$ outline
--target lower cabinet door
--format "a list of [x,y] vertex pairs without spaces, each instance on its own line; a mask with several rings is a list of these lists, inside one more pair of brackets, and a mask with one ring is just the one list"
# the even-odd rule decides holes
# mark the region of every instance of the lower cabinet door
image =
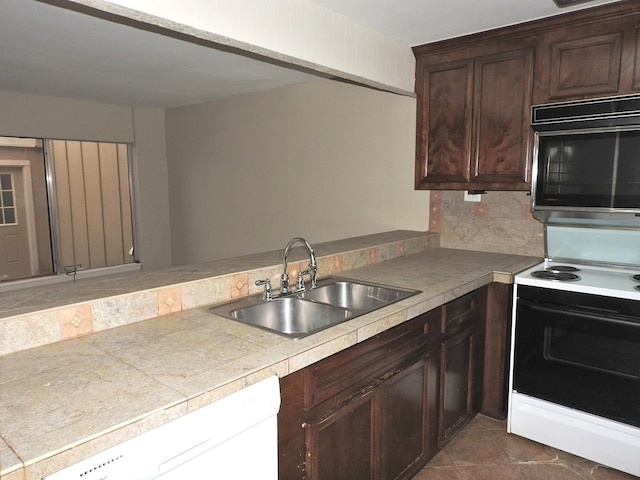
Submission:
[[352,400],[346,405],[336,410],[318,421],[310,421],[305,425],[307,440],[307,451],[313,453],[307,458],[308,480],[339,480],[372,479],[372,423],[375,396],[374,391],[370,390],[363,395]]
[[415,474],[426,462],[435,451],[435,423],[437,412],[436,408],[437,402],[430,401],[435,395],[437,368],[434,358],[430,356],[421,359],[413,365],[392,377],[381,385],[380,398],[380,427],[378,436],[380,456],[380,465],[374,478],[384,480],[412,478]]
[[441,447],[469,421],[473,410],[473,402],[474,380],[472,360],[474,356],[474,328],[468,328],[443,341],[441,345],[440,411],[439,420],[439,443]]

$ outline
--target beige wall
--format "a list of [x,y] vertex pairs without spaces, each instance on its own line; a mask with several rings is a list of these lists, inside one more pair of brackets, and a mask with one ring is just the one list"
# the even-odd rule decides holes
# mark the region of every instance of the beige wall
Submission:
[[168,174],[165,134],[165,110],[156,108],[133,107],[134,131],[135,136],[131,160],[134,210],[134,223],[136,227],[136,257],[141,259],[145,270],[162,268],[173,265],[171,254],[171,224],[169,215]]
[[302,236],[313,243],[397,229],[428,230],[428,192],[414,190],[415,99],[328,80],[280,88],[267,92],[239,96],[213,103],[168,110],[166,115],[173,254],[174,264],[194,263],[212,259],[282,248],[292,236]]
[[76,140],[121,142],[128,143],[133,141],[134,136],[131,107],[94,102],[0,91],[0,136],[14,136]]
[[51,97],[0,91],[0,136],[12,136],[135,143],[132,154],[133,186],[136,209],[134,220],[136,228],[136,256],[148,270],[171,265],[170,230],[164,120],[164,109],[141,108]]

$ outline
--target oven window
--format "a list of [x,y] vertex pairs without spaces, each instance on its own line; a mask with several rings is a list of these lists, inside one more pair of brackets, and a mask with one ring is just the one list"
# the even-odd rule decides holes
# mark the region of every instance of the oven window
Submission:
[[544,346],[544,358],[549,361],[567,364],[615,375],[637,379],[640,378],[640,349],[637,344],[620,339],[604,337],[565,328],[547,327],[545,331]]
[[597,132],[567,135],[558,134],[540,135],[538,143],[538,167],[536,197],[536,205],[607,208],[639,208],[640,201],[640,131],[624,131],[622,132]]

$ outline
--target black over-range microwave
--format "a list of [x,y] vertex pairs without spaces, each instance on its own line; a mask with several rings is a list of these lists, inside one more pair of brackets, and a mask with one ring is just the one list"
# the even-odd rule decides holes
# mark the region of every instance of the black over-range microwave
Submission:
[[544,221],[590,219],[597,223],[640,223],[640,94],[532,106],[532,125],[535,135],[532,177],[532,207],[536,218]]

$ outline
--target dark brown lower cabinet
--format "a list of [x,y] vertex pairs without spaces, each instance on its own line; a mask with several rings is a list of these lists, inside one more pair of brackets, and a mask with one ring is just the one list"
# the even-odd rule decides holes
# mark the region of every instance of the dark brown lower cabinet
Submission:
[[425,423],[431,419],[425,399],[431,376],[436,373],[432,366],[436,361],[429,355],[394,375],[374,388],[351,400],[347,405],[333,411],[319,421],[311,421],[306,426],[309,451],[317,453],[309,458],[308,479],[391,479],[410,478],[426,461],[432,439],[428,437],[429,429]]
[[[504,328],[491,328],[491,337],[486,336],[487,313],[499,311],[495,321],[503,326],[506,306],[498,309],[496,302],[505,300],[508,289],[489,286],[477,290],[281,379],[282,404],[278,417],[279,439],[279,480],[391,480],[410,479],[477,413],[483,409],[484,399],[496,397],[483,395],[484,388],[504,390],[504,352],[485,356],[485,349],[504,348],[507,339],[493,338],[493,334],[504,335]],[[486,359],[494,366],[484,372]],[[496,401],[489,403],[489,414]]]
[[472,328],[468,328],[441,342],[441,407],[439,442],[442,447],[445,443],[467,424],[474,414],[473,393],[475,383],[472,360],[474,356],[474,351],[477,347],[477,339]]
[[372,478],[389,479],[410,478],[436,453],[437,411],[436,394],[437,382],[437,359],[429,355],[383,383],[380,390],[381,402],[381,427],[379,439],[383,444],[378,448],[381,453],[380,474]]
[[497,419],[502,419],[506,418],[509,360],[510,330],[513,284],[493,283],[487,286],[488,290],[486,311],[485,330],[484,368],[483,383],[482,413]]
[[486,307],[486,286],[446,304],[442,309],[440,357],[441,361],[440,374],[440,398],[438,443],[441,448],[472,419],[481,409],[483,384],[484,322]]
[[359,479],[386,480],[411,478],[437,452],[438,327],[441,309],[436,309],[304,369],[284,377],[281,381],[282,405],[278,418],[279,438],[279,478],[283,480],[348,480]]
[[360,478],[365,479],[372,478],[372,420],[375,409],[374,394],[372,390],[352,400],[349,404],[330,413],[324,418],[306,423],[304,430],[306,431],[308,450],[316,453],[308,456],[308,479],[351,479]]

